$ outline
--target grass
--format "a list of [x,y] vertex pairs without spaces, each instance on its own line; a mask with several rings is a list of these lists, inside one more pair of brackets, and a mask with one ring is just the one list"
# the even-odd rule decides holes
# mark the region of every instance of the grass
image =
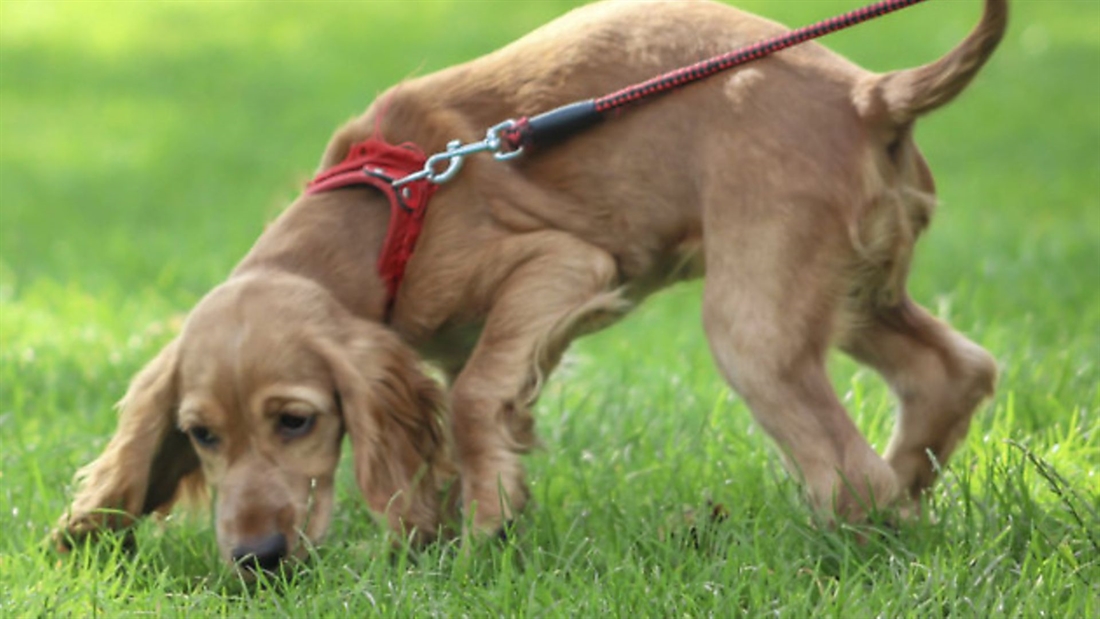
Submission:
[[[413,73],[423,73],[487,52],[561,13],[568,2],[292,3],[46,3],[3,0],[0,14],[0,616],[655,616],[950,616],[1083,617],[1100,615],[1100,5],[1089,0],[1015,1],[1011,31],[991,64],[961,100],[919,124],[918,137],[938,179],[943,206],[921,246],[911,284],[915,297],[995,353],[1003,369],[1000,388],[930,497],[932,518],[886,532],[869,525],[826,532],[814,526],[768,442],[713,370],[698,320],[698,284],[682,286],[652,301],[622,324],[577,344],[539,403],[538,418],[546,449],[528,458],[535,505],[510,541],[464,556],[444,545],[417,554],[391,553],[342,468],[337,514],[327,542],[293,579],[245,586],[219,564],[208,513],[141,524],[133,553],[114,539],[61,558],[42,542],[70,496],[73,471],[98,453],[114,428],[112,407],[130,377],[171,335],[190,306],[224,275],[309,175],[331,130],[385,87]],[[831,37],[826,44],[877,70],[908,66],[936,58],[962,37],[976,20],[978,2],[940,1]],[[832,366],[838,391],[873,443],[881,448],[892,424],[892,398],[874,376],[839,357]],[[756,2],[740,5],[796,26],[853,7],[847,0]],[[715,524],[706,517],[710,501],[724,505],[729,517]]]

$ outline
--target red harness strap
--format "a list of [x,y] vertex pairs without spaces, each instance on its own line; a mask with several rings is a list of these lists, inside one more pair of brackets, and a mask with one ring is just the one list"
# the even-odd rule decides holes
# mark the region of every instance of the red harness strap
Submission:
[[399,146],[392,145],[375,136],[352,146],[342,162],[318,174],[307,186],[306,194],[317,194],[344,187],[366,185],[380,190],[390,202],[391,218],[378,260],[378,271],[387,288],[387,312],[391,308],[403,278],[406,265],[412,254],[422,228],[428,201],[438,186],[426,180],[410,182],[395,190],[392,183],[422,169],[428,159],[416,145],[406,144]]

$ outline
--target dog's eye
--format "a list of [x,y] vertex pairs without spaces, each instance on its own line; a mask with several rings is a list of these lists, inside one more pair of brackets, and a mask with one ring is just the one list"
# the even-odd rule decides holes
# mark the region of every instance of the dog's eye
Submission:
[[217,445],[218,439],[206,426],[193,426],[188,431],[188,433],[197,444],[205,448],[211,448]]
[[278,416],[277,426],[279,434],[285,438],[294,438],[303,436],[311,431],[317,417],[314,415],[306,416],[287,413],[283,413]]

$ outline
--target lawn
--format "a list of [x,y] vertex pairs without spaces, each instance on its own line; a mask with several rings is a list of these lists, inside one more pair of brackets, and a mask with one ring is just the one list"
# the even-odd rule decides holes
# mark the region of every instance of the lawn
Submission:
[[[73,471],[99,453],[115,426],[114,405],[132,374],[175,332],[191,304],[221,279],[310,175],[330,132],[391,83],[489,52],[568,9],[563,2],[95,3],[2,1],[0,21],[0,616],[593,616],[1097,617],[1100,613],[1100,4],[1092,0],[1016,0],[1010,32],[992,62],[960,100],[919,124],[917,137],[936,175],[942,206],[919,250],[911,282],[914,297],[991,351],[1003,368],[999,388],[929,499],[929,517],[891,531],[867,525],[827,531],[815,526],[766,438],[714,371],[698,320],[698,283],[658,296],[620,325],[577,343],[537,406],[544,448],[527,459],[535,504],[510,540],[462,555],[450,544],[395,554],[357,495],[349,467],[341,469],[337,514],[325,545],[291,580],[245,586],[219,562],[208,512],[139,525],[135,552],[115,540],[63,557],[44,541],[71,496]],[[877,71],[914,65],[941,56],[976,23],[980,2],[938,0],[826,39],[826,44]],[[892,398],[875,376],[838,356],[832,364],[837,390],[875,446],[883,447],[892,425]],[[795,26],[853,8],[852,0],[752,1],[740,5]],[[711,503],[723,505],[728,518],[708,519]]]

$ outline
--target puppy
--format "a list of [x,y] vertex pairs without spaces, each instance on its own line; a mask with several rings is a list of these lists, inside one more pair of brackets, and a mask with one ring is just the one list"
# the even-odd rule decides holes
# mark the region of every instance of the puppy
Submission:
[[[912,251],[936,204],[931,173],[912,138],[914,120],[958,96],[991,54],[1006,28],[1007,0],[987,0],[980,24],[956,49],[929,65],[883,74],[869,73],[817,44],[807,43],[646,103],[562,143],[508,162],[477,155],[431,198],[420,237],[395,291],[377,270],[392,213],[385,192],[363,185],[302,195],[267,229],[229,278],[198,303],[179,335],[137,375],[122,402],[118,430],[102,455],[79,472],[76,499],[60,521],[59,537],[70,542],[97,530],[122,528],[149,512],[169,510],[183,489],[206,484],[216,489],[217,538],[225,559],[249,569],[272,569],[322,539],[333,511],[333,478],[344,434],[350,436],[358,486],[369,504],[400,535],[429,540],[460,507],[473,534],[493,532],[522,509],[527,498],[520,456],[534,445],[532,407],[547,376],[572,338],[613,322],[651,293],[675,281],[704,276],[703,323],[716,362],[805,487],[811,505],[830,518],[859,519],[874,507],[915,502],[965,435],[976,406],[994,389],[996,366],[989,354],[914,303],[904,290]],[[783,31],[771,22],[718,3],[599,3],[579,9],[493,54],[395,87],[334,135],[322,158],[321,171],[334,167],[369,136],[438,153],[449,140],[476,141],[490,125],[605,93]],[[884,457],[875,453],[848,416],[827,380],[824,357],[833,344],[880,373],[899,397],[899,419]],[[445,374],[447,389],[425,374],[420,358],[432,360]]]

